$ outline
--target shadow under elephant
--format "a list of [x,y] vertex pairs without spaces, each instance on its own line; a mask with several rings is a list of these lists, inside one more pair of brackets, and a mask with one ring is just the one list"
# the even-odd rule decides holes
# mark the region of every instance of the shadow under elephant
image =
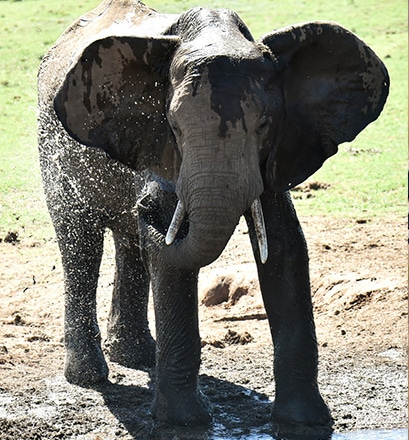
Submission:
[[210,402],[213,414],[213,422],[206,427],[191,427],[171,425],[153,420],[151,412],[151,404],[154,393],[155,371],[150,371],[148,387],[127,384],[115,383],[110,381],[95,388],[103,397],[105,405],[123,427],[124,433],[118,428],[117,434],[121,437],[125,433],[135,439],[157,440],[178,439],[201,440],[244,439],[331,440],[331,433],[324,435],[293,434],[289,437],[281,434],[279,427],[272,425],[270,420],[272,403],[267,395],[228,381],[205,375],[200,375],[199,379],[201,388]]

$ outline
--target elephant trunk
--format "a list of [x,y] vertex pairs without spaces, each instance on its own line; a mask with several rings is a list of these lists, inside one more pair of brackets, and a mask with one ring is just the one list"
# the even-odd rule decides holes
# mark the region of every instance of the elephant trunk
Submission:
[[[237,225],[240,218],[240,214],[230,212],[228,216],[225,215],[228,208],[215,208],[203,207],[201,208],[196,208],[194,213],[188,215],[189,228],[188,233],[184,238],[171,243],[170,239],[170,232],[174,223],[172,223],[169,229],[166,241],[168,246],[165,250],[165,259],[174,266],[190,269],[196,269],[210,264],[219,257],[227,244]],[[178,207],[174,215],[177,216]]]
[[[195,269],[208,265],[218,258],[226,246],[238,223],[242,214],[250,207],[254,217],[260,244],[260,254],[262,262],[267,259],[267,244],[263,218],[258,196],[262,191],[262,187],[256,178],[254,183],[249,183],[249,179],[243,179],[243,173],[240,179],[237,175],[233,178],[229,176],[229,182],[235,181],[235,185],[228,184],[220,185],[220,177],[212,179],[218,182],[216,186],[204,186],[198,187],[193,184],[184,186],[191,189],[179,201],[166,236],[166,246],[164,256],[167,261],[174,266]],[[183,238],[177,240],[177,233],[185,218],[188,222],[188,234]],[[205,180],[209,180],[208,173]],[[199,180],[196,175],[195,182]]]

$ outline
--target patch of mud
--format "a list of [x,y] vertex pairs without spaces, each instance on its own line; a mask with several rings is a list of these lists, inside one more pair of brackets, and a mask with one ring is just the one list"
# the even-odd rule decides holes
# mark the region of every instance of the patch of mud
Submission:
[[[271,351],[269,346],[256,345],[247,350],[242,346],[227,347],[222,351],[210,346],[204,347],[203,360],[203,372],[200,377],[201,387],[213,406],[214,424],[207,430],[180,428],[173,428],[153,423],[150,414],[150,403],[153,397],[154,372],[146,373],[135,371],[111,364],[110,383],[92,390],[82,388],[68,384],[61,374],[44,379],[34,387],[17,390],[2,389],[0,393],[0,438],[9,440],[18,438],[31,439],[41,438],[48,439],[60,438],[85,439],[138,438],[143,439],[231,439],[246,438],[251,435],[271,437],[272,430],[269,420],[274,388],[271,370]],[[387,427],[394,423],[405,424],[405,398],[406,380],[405,373],[388,361],[374,367],[364,359],[353,359],[345,353],[325,353],[322,357],[320,380],[322,391],[333,410],[333,415],[337,421],[337,431],[342,432],[355,427],[370,426],[374,428]],[[376,422],[373,417],[375,408]]]
[[358,431],[343,435],[339,434],[334,434],[331,438],[331,440],[408,440],[408,431],[405,429],[399,429],[397,430],[373,430],[375,431],[364,430]]
[[[201,273],[201,298],[208,298],[211,288],[224,283],[228,288],[223,301],[201,302],[200,309],[202,346],[201,387],[213,406],[214,422],[207,430],[192,430],[162,426],[153,422],[150,413],[154,390],[154,371],[140,372],[110,363],[110,383],[97,389],[85,389],[68,384],[62,376],[64,357],[62,337],[63,297],[62,273],[55,241],[32,244],[32,240],[21,237],[17,243],[0,243],[0,263],[3,269],[0,285],[0,439],[73,439],[84,440],[129,439],[270,439],[272,434],[270,419],[271,404],[274,398],[273,353],[268,323],[257,286],[256,273],[245,225],[241,223],[221,258]],[[357,430],[402,428],[407,426],[407,297],[406,218],[360,222],[356,219],[328,219],[319,217],[302,219],[310,252],[312,289],[320,354],[319,380],[322,394],[332,410],[338,440],[351,439],[346,434]],[[101,330],[104,338],[112,288],[114,257],[110,238],[107,244],[99,282],[98,302]],[[149,319],[153,322],[152,306]]]

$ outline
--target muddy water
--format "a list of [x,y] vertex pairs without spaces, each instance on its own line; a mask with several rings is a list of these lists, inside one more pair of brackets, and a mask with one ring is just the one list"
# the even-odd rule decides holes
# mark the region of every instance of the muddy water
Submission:
[[408,431],[405,429],[401,429],[399,430],[365,430],[353,432],[346,434],[333,434],[330,440],[408,440]]
[[232,437],[215,434],[210,440],[408,440],[408,431],[405,429],[397,429],[395,430],[365,430],[355,431],[343,434],[335,433],[329,438],[320,438],[304,437],[302,436],[294,438],[286,438],[278,439],[266,434],[249,433],[244,436]]

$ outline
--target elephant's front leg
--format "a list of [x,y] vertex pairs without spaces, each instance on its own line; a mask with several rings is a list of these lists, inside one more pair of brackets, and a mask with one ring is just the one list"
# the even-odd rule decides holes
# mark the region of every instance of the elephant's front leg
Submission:
[[151,265],[152,287],[154,296],[156,325],[157,357],[156,395],[153,405],[153,416],[159,420],[173,423],[189,425],[203,424],[209,422],[211,418],[207,402],[198,387],[198,376],[201,346],[198,325],[197,280],[198,272],[172,268],[155,258]]
[[[302,428],[330,427],[332,420],[329,411],[320,394],[317,383],[318,353],[310,289],[308,257],[306,243],[289,194],[264,193],[261,199],[267,230],[269,256],[265,265],[261,264],[257,250],[255,252],[263,298],[268,317],[274,345],[274,370],[276,385],[276,393],[272,414],[273,422],[283,429],[298,430]],[[257,249],[257,240],[252,232],[253,248]],[[246,216],[250,226],[250,232],[254,231],[251,218]]]
[[165,246],[165,235],[177,203],[177,199],[173,191],[164,189],[159,182],[148,182],[138,203],[138,217],[143,255],[149,271],[154,300],[156,328],[156,393],[153,405],[153,414],[156,419],[172,423],[187,425],[198,425],[207,423],[212,419],[207,402],[198,387],[198,376],[201,347],[198,324],[198,304],[197,293],[198,271],[178,268],[165,261],[162,254]]

